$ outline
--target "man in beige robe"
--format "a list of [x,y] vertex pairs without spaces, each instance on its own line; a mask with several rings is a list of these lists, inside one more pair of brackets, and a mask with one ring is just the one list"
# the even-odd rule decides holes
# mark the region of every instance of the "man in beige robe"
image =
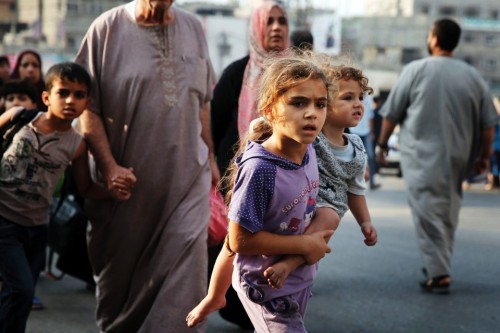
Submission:
[[97,281],[97,322],[101,332],[194,332],[185,325],[184,316],[205,296],[207,267],[206,256],[207,225],[209,217],[209,183],[218,181],[219,176],[212,152],[208,104],[211,98],[214,76],[202,27],[196,17],[171,5],[173,1],[154,1],[138,0],[115,8],[99,16],[89,28],[75,61],[88,68],[93,80],[90,108],[82,117],[82,129],[104,180],[110,187],[115,176],[136,177],[137,181],[128,201],[119,203],[115,201],[89,202],[87,206],[92,229],[89,234],[89,255]]

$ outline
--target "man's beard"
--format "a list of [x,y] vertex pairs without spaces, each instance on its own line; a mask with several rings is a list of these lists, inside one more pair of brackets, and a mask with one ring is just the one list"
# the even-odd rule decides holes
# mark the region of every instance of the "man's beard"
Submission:
[[150,1],[148,3],[151,10],[155,19],[155,21],[159,22],[163,22],[163,19],[165,15],[168,11],[173,2],[168,3],[157,1]]

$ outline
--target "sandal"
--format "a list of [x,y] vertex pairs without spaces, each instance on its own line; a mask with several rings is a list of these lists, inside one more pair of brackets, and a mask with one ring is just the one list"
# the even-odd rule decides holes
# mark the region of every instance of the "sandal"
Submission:
[[420,285],[423,290],[423,291],[435,294],[448,294],[450,293],[450,289],[451,279],[449,275],[443,275],[436,277],[427,279],[427,280],[420,282]]
[[40,310],[42,310],[46,308],[37,296],[34,296],[32,302],[32,304],[31,309],[35,311]]

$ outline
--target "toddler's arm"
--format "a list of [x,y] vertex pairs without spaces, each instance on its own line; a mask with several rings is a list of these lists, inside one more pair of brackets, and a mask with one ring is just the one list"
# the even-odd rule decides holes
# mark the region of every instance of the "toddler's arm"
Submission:
[[374,246],[377,242],[377,232],[374,225],[372,223],[367,205],[365,195],[356,195],[348,192],[348,204],[351,211],[357,222],[361,228],[361,230],[365,238],[364,241],[367,246]]

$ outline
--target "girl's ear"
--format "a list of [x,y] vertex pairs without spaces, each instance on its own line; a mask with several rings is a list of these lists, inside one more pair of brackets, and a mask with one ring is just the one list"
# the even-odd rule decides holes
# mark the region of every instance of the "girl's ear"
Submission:
[[43,103],[47,106],[50,106],[49,95],[50,94],[46,91],[43,91],[42,94],[42,99]]

